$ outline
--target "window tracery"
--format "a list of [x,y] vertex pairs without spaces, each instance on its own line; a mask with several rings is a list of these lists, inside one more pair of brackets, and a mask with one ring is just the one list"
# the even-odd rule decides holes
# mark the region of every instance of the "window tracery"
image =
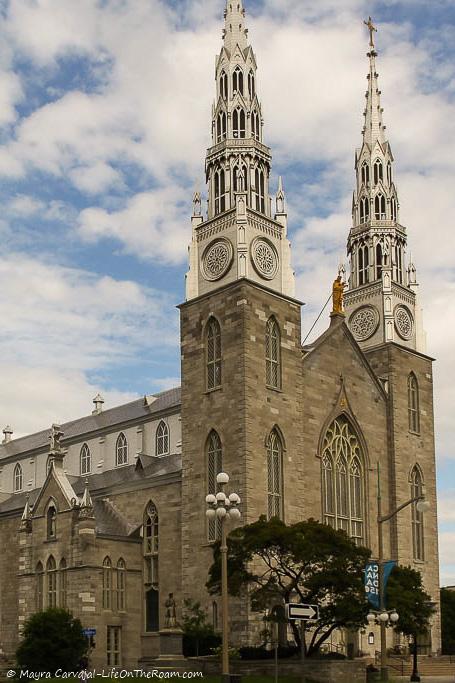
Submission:
[[273,517],[283,518],[283,486],[282,482],[283,454],[283,449],[280,437],[275,429],[269,435],[267,446],[267,477],[268,488],[267,497],[268,501],[267,514],[269,520]]

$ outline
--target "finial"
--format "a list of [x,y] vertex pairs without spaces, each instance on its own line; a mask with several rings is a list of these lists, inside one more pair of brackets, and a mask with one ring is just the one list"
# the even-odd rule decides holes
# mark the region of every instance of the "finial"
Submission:
[[197,186],[193,195],[193,216],[201,216],[202,204],[201,194],[198,187]]
[[278,181],[278,189],[276,195],[276,214],[285,214],[285,195],[283,187],[282,177],[280,174]]
[[369,31],[370,35],[370,42],[369,44],[373,51],[375,50],[374,37],[374,33],[377,32],[377,28],[373,24],[371,16],[370,15],[367,22],[365,19],[364,23],[367,27]]
[[92,412],[92,415],[97,415],[101,413],[103,408],[104,400],[102,396],[101,396],[99,392],[96,397],[93,400],[94,406],[95,404],[95,408]]
[[4,440],[3,438],[2,444],[6,444],[10,442],[13,432],[12,428],[8,425],[3,430]]

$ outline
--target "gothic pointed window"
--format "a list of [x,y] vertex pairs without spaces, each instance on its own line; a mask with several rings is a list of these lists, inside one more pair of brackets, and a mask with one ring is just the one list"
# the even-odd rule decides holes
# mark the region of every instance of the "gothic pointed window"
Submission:
[[112,609],[112,592],[113,588],[112,583],[112,563],[110,557],[106,556],[103,562],[102,577],[102,605],[103,609],[110,610]]
[[322,499],[323,521],[336,529],[341,529],[351,536],[357,545],[363,544],[365,540],[365,533],[364,512],[365,508],[364,491],[364,470],[362,453],[359,441],[348,420],[344,416],[340,416],[329,427],[324,438],[323,443],[321,462],[322,472]]
[[58,577],[59,583],[59,598],[58,603],[61,608],[67,608],[67,566],[66,559],[62,558],[59,565],[59,573]]
[[243,108],[238,107],[234,110],[233,115],[233,138],[245,138],[246,132],[246,117],[245,112]]
[[248,191],[248,175],[246,166],[242,164],[237,164],[234,169],[233,180],[233,186],[234,192],[241,192]]
[[221,142],[222,140],[226,139],[227,133],[227,119],[225,111],[218,113],[217,122],[217,142]]
[[48,559],[46,566],[47,595],[47,608],[55,608],[57,605],[57,569],[55,560],[52,555]]
[[243,72],[238,65],[234,70],[232,79],[233,87],[233,94],[239,93],[243,96],[244,92],[243,87]]
[[398,220],[397,219],[397,205],[396,198],[394,197],[392,197],[391,202],[391,219],[394,221]]
[[360,223],[363,223],[369,220],[369,198],[367,197],[362,197],[360,201]]
[[250,98],[251,99],[253,99],[255,95],[255,77],[253,71],[254,70],[250,70],[248,76],[248,90]]
[[208,323],[206,334],[206,361],[207,383],[207,389],[210,390],[221,387],[222,375],[222,361],[221,338],[221,329],[219,323],[215,318],[211,318]]
[[397,244],[394,249],[395,262],[394,265],[394,278],[398,283],[403,284],[403,261],[402,246],[399,244]]
[[283,487],[282,483],[283,471],[283,449],[281,440],[275,428],[269,435],[267,446],[267,482],[268,490],[267,515],[268,519],[275,517],[283,519]]
[[359,285],[367,284],[369,280],[369,250],[368,245],[364,244],[360,244],[358,251],[358,276]]
[[14,469],[13,478],[13,488],[14,492],[17,492],[22,491],[23,487],[23,473],[22,466],[18,463],[16,465]]
[[380,243],[378,243],[376,247],[376,280],[381,279],[382,275],[383,257],[382,247]]
[[120,466],[128,464],[128,444],[127,439],[124,433],[120,433],[117,439],[116,444],[116,466]]
[[154,503],[150,501],[147,506],[144,516],[143,534],[144,542],[144,581],[145,603],[145,630],[148,632],[157,632],[159,629],[159,520],[157,508]]
[[215,215],[218,215],[226,210],[226,188],[225,173],[224,169],[220,168],[215,171],[214,178],[214,187],[215,209]]
[[117,570],[116,574],[117,586],[117,611],[124,611],[126,608],[126,567],[125,562],[121,557],[117,563]]
[[[216,482],[217,475],[222,471],[222,447],[220,438],[217,432],[212,430],[209,435],[207,442],[207,494],[215,494],[220,490],[220,486]],[[208,527],[207,529],[209,541],[215,541],[221,537],[221,525],[219,519],[208,519]]]
[[271,317],[266,324],[265,345],[266,375],[266,386],[276,389],[281,389],[281,336],[279,327],[275,318]]
[[409,431],[416,434],[420,433],[420,418],[419,395],[419,389],[417,379],[414,373],[410,373],[408,377],[408,425]]
[[169,431],[168,427],[164,421],[161,421],[157,427],[156,436],[156,455],[158,456],[169,455]]
[[91,453],[89,448],[87,444],[83,444],[80,453],[80,475],[86,475],[91,473]]
[[386,220],[386,199],[382,193],[378,193],[375,197],[374,201],[375,209],[375,220]]
[[44,571],[42,563],[38,562],[36,566],[35,572],[36,576],[36,610],[41,612],[44,608]]
[[392,183],[392,166],[390,160],[387,164],[387,180],[389,187]]
[[[423,513],[417,509],[417,502],[413,502],[411,506],[412,538],[413,544],[413,559],[422,561],[425,559],[424,548],[424,522]],[[415,466],[412,471],[411,476],[411,498],[422,496],[423,492],[423,478],[419,467]]]
[[265,213],[265,181],[264,172],[261,168],[256,168],[254,178],[255,176],[255,183],[253,195],[254,197],[254,207],[257,212]]
[[220,89],[220,93],[221,97],[225,100],[227,100],[228,96],[228,78],[226,72],[223,70],[220,75],[220,81],[219,79]]
[[57,511],[54,503],[51,502],[48,506],[46,514],[46,519],[47,539],[52,540],[56,538],[56,527]]
[[365,161],[364,161],[361,167],[361,179],[362,183],[365,187],[368,186],[370,179],[370,171],[369,164]]
[[376,186],[381,181],[383,181],[383,164],[381,160],[377,158],[373,165],[373,169],[374,183]]

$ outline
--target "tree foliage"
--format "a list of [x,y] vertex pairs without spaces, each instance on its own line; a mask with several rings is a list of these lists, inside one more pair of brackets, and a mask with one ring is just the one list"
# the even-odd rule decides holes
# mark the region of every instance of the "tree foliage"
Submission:
[[455,654],[455,590],[445,588],[441,588],[441,619],[442,641],[442,654],[451,655]]
[[78,671],[88,646],[87,639],[83,634],[81,622],[64,609],[51,608],[44,611],[35,613],[24,623],[23,639],[18,648],[16,654],[18,665],[31,671],[50,672],[53,676],[57,670],[61,668],[64,672],[73,671]]
[[[275,606],[294,601],[320,605],[320,619],[317,623],[307,627],[312,633],[306,648],[307,657],[315,654],[335,629],[340,627],[357,628],[364,624],[367,611],[364,589],[364,568],[370,554],[368,549],[357,546],[344,532],[335,530],[312,519],[288,526],[277,518],[268,521],[262,516],[257,522],[234,530],[228,537],[228,581],[230,594],[240,596],[248,587],[253,609],[257,611],[271,610]],[[221,575],[220,546],[216,544],[214,550],[214,561],[209,571],[208,589],[212,594],[220,592]],[[291,621],[296,641],[300,647],[300,635],[295,623]]]
[[220,639],[218,635],[214,632],[213,626],[207,623],[207,617],[206,613],[201,607],[200,603],[188,598],[184,600],[184,607],[182,624],[183,636],[183,647],[185,656],[195,656],[211,654],[212,649],[219,645]]
[[392,571],[387,586],[387,609],[396,609],[399,615],[399,619],[395,626],[395,630],[406,635],[415,637],[426,632],[428,628],[430,618],[435,609],[430,596],[425,591],[422,584],[422,578],[421,573],[409,567],[396,566]]

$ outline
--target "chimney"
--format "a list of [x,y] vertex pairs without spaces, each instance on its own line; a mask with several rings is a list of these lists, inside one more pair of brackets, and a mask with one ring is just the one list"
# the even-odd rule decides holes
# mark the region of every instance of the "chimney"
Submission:
[[92,415],[98,415],[102,412],[103,408],[104,400],[100,394],[98,393],[96,397],[93,400],[94,406],[95,404],[95,408],[92,412]]
[[2,444],[6,444],[10,442],[13,432],[12,428],[10,426],[6,426],[3,430],[4,440],[3,438]]

